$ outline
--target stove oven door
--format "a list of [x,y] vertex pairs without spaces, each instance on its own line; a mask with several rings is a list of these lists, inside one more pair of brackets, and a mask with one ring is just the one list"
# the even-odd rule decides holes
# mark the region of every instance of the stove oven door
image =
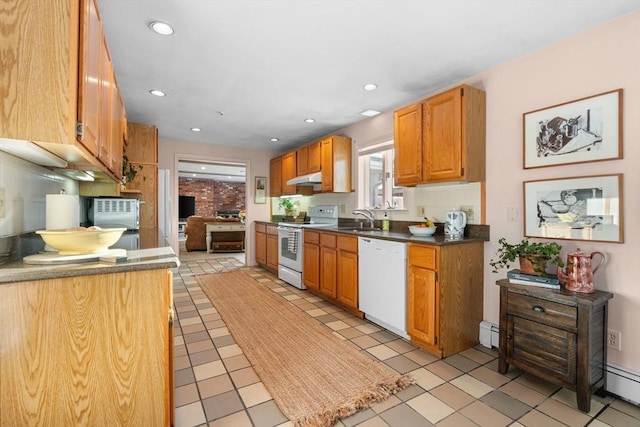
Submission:
[[286,227],[278,226],[278,264],[298,272],[302,272],[302,228]]

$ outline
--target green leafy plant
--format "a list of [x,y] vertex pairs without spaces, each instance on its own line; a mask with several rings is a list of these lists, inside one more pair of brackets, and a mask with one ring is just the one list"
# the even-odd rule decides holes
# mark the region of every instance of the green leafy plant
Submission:
[[299,202],[300,201],[296,200],[295,201],[290,198],[280,198],[279,203],[279,207],[284,209],[285,210],[285,214],[292,214],[294,211],[295,207],[299,206]]
[[[134,180],[138,173],[143,169],[143,165],[137,165],[137,167],[130,163],[127,155],[123,155],[122,171],[122,175],[121,184],[125,184]],[[142,180],[146,180],[145,176]]]
[[532,243],[525,239],[516,244],[509,244],[504,237],[498,240],[499,245],[500,245],[496,253],[497,259],[491,259],[489,263],[492,268],[493,273],[497,273],[500,268],[507,268],[518,259],[522,263],[522,259],[530,261],[535,273],[542,276],[546,276],[546,268],[549,262],[563,268],[564,264],[559,255],[562,247],[554,242],[543,243],[539,242]]

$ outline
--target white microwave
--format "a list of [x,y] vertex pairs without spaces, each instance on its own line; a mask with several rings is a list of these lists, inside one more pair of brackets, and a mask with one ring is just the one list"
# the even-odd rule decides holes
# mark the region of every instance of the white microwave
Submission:
[[130,230],[139,230],[139,210],[140,202],[138,199],[126,198],[94,198],[90,211],[91,222],[96,226],[107,228],[126,228]]

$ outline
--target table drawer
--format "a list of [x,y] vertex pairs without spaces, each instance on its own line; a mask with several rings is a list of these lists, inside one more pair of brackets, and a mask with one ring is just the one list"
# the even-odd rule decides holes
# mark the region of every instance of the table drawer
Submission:
[[507,309],[510,314],[546,324],[568,329],[573,330],[577,329],[577,311],[576,307],[562,304],[542,299],[509,292]]

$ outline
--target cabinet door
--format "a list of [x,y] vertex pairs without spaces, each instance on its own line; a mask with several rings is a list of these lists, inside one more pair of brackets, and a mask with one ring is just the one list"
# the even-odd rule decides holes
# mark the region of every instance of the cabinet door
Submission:
[[267,237],[266,233],[256,231],[255,236],[255,260],[259,265],[266,266],[267,262]]
[[267,240],[266,247],[267,245],[266,254],[266,263],[267,267],[273,271],[277,271],[278,267],[278,235],[267,234]]
[[299,176],[308,174],[308,147],[303,147],[296,150],[296,176]]
[[436,273],[434,270],[409,265],[408,269],[407,308],[407,326],[408,334],[414,338],[430,346],[437,348],[437,341],[439,325],[438,296]]
[[320,289],[320,248],[317,244],[307,243],[305,241],[304,245],[303,268],[303,280],[306,287],[316,291]]
[[414,186],[423,181],[423,173],[422,169],[423,157],[422,110],[422,104],[414,104],[398,110],[394,113],[394,167],[395,185],[401,185]]
[[322,246],[320,248],[320,264],[321,268],[320,283],[320,291],[324,294],[335,299],[337,295],[337,286],[336,282],[337,276],[337,250],[334,248]]
[[464,174],[462,162],[463,146],[462,107],[462,88],[458,88],[439,94],[424,101],[423,105],[425,181],[440,181],[461,179]]
[[338,255],[337,276],[337,297],[338,301],[352,308],[357,309],[358,307],[358,257],[357,253],[344,251],[339,251]]
[[309,173],[321,172],[321,141],[316,141],[308,146],[307,169]]
[[278,197],[282,195],[282,157],[277,157],[270,160],[270,197]]
[[333,192],[333,147],[331,138],[327,138],[321,141],[321,160],[322,180],[322,184],[321,186],[322,192]]
[[95,0],[87,0],[83,2],[83,18],[80,25],[80,57],[79,66],[80,74],[79,78],[78,121],[83,127],[82,133],[77,139],[93,156],[98,157],[99,153],[101,105],[101,95],[102,87],[101,70],[103,63],[102,54],[104,50],[103,46],[104,40],[102,25],[99,19],[98,10]]
[[282,156],[282,194],[288,195],[296,194],[297,185],[286,185],[287,181],[296,177],[296,152],[294,151],[286,154]]
[[137,123],[127,123],[128,142],[126,152],[129,162],[145,164],[157,164],[158,154],[158,130],[156,126]]

